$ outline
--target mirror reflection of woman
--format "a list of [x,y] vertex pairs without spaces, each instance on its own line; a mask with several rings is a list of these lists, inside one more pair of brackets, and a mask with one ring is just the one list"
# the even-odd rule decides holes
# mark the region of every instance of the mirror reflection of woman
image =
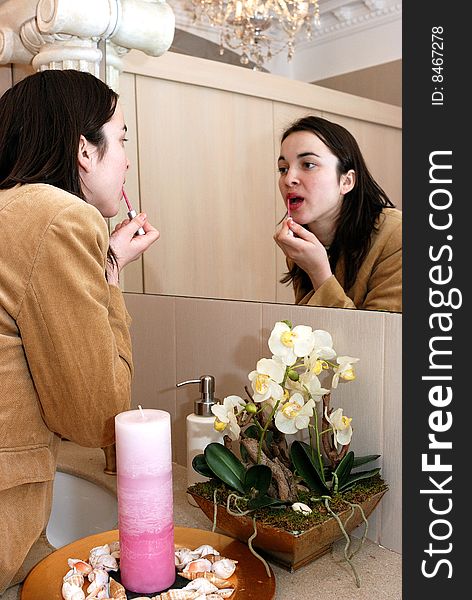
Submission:
[[402,312],[402,216],[369,172],[356,140],[344,127],[317,116],[307,116],[296,121],[283,133],[278,168],[280,173],[279,188],[287,209],[287,215],[274,233],[274,239],[286,256],[288,271],[280,282],[293,285],[296,304],[398,312]]

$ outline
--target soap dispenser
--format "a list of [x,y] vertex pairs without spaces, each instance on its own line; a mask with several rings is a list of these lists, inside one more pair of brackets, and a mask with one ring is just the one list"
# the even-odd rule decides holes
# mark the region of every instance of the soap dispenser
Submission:
[[[193,458],[197,455],[202,453],[207,445],[212,442],[224,443],[223,434],[214,430],[214,424],[215,416],[211,411],[211,406],[220,401],[214,396],[215,390],[215,380],[213,376],[209,375],[203,375],[198,379],[189,380],[177,383],[177,387],[189,384],[199,384],[200,396],[194,400],[194,412],[188,415],[186,420],[187,438],[187,485],[190,486],[198,482],[208,481],[208,478],[204,477],[195,471],[192,466]],[[190,496],[189,501],[195,505]]]

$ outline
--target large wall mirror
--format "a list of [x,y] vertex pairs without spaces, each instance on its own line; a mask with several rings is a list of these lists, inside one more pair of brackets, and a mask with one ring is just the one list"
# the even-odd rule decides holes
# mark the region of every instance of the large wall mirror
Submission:
[[281,132],[297,117],[315,113],[346,127],[356,138],[372,173],[396,205],[401,209],[401,108],[270,75],[172,53],[153,59],[133,51],[124,58],[124,70],[120,77],[119,90],[129,129],[129,154],[132,165],[127,180],[129,194],[161,232],[161,239],[149,249],[142,262],[129,266],[124,281],[124,291],[174,296],[209,298],[293,304],[293,289],[278,282],[286,270],[285,257],[273,240],[274,230],[286,211],[278,189],[277,161]]

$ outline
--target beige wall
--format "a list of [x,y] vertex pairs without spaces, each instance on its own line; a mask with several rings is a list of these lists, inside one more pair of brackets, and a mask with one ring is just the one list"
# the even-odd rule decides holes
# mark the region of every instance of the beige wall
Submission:
[[186,416],[193,411],[193,400],[198,397],[198,386],[175,387],[177,382],[197,378],[205,374],[214,376],[216,381],[216,396],[221,399],[230,394],[245,396],[244,386],[248,384],[247,376],[259,358],[271,356],[267,346],[268,336],[276,320],[289,319],[295,324],[305,324],[331,332],[337,351],[359,358],[356,382],[339,387],[333,395],[333,408],[342,407],[351,418],[354,432],[352,446],[356,453],[366,454],[379,453],[382,473],[391,488],[370,520],[369,538],[401,553],[401,315],[395,314],[262,303],[215,300],[126,293],[125,300],[133,320],[131,330],[134,349],[135,374],[132,390],[132,405],[165,410],[171,413],[174,459],[181,464],[186,465]]
[[0,65],[0,97],[12,84],[12,73],[10,65]]
[[402,104],[402,59],[393,61],[354,71],[325,79],[312,82],[317,85],[380,101],[399,106]]

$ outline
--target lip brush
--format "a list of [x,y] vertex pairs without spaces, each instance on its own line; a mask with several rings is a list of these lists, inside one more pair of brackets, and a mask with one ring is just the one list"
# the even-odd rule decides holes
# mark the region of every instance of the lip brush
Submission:
[[[287,204],[287,218],[291,218],[290,203],[290,199],[288,199]],[[292,230],[289,229],[288,234],[289,236],[293,236],[294,235]]]
[[[133,209],[131,204],[123,187],[122,189],[122,194],[128,209],[128,213],[127,213],[129,218],[132,219],[137,216],[137,212]],[[139,235],[145,235],[145,230],[141,227],[137,230],[136,234]]]

